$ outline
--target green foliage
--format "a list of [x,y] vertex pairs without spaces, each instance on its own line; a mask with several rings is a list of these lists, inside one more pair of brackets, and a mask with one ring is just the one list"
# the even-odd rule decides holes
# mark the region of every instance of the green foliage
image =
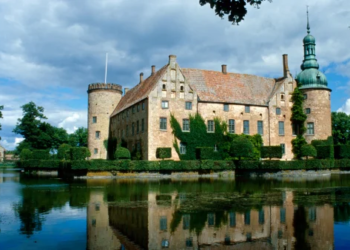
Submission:
[[301,159],[302,156],[301,151],[302,145],[303,147],[306,143],[307,144],[305,139],[303,136],[306,130],[305,126],[305,122],[307,118],[307,117],[303,109],[303,104],[304,98],[302,92],[298,89],[300,88],[296,87],[292,95],[292,99],[293,103],[292,110],[291,121],[295,129],[295,132],[297,136],[296,138],[292,140],[292,150],[296,159]]
[[84,147],[74,147],[70,148],[70,156],[71,160],[85,160],[86,158],[91,156],[91,153],[88,148]]
[[[226,15],[228,16],[228,21],[232,23],[232,24],[236,24],[238,25],[244,18],[247,13],[246,4],[249,4],[259,8],[260,4],[265,0],[242,0],[238,1],[226,0],[200,0],[199,2],[201,6],[208,4],[209,4],[212,9],[215,9],[215,14],[222,18]],[[268,1],[271,2],[271,0]]]
[[71,145],[67,144],[61,144],[58,149],[57,154],[57,158],[60,160],[70,160],[70,153]]
[[196,158],[202,160],[220,160],[222,159],[222,155],[217,151],[214,151],[214,148],[208,147],[199,147],[197,148],[196,149]]
[[49,160],[50,158],[50,154],[48,150],[33,150],[32,153],[32,158],[30,159],[37,160]]
[[20,154],[20,158],[21,162],[23,160],[27,160],[32,159],[32,152],[28,149],[23,149]]
[[280,146],[265,146],[261,147],[261,158],[280,158],[278,159],[282,158],[282,147]]
[[231,156],[239,158],[240,161],[242,157],[245,158],[252,158],[253,156],[254,145],[253,144],[248,138],[241,136],[239,136],[232,141],[230,151]]
[[[3,117],[2,113],[3,107],[3,105],[0,105],[0,119],[4,118]],[[2,129],[1,122],[0,124],[0,131]],[[0,139],[1,141],[1,137],[0,135]]]
[[118,146],[116,151],[114,155],[116,160],[125,159],[130,159],[131,157],[130,151],[126,148],[119,146]]
[[107,138],[109,139],[104,140],[104,146],[107,151],[107,159],[114,160],[115,158],[115,153],[117,149],[117,138],[111,137]]
[[171,113],[170,123],[173,130],[174,136],[181,142],[186,144],[186,154],[180,154],[179,147],[175,139],[174,143],[174,147],[178,154],[181,160],[196,160],[196,147],[210,147],[214,148],[217,144],[220,150],[220,145],[218,145],[224,141],[224,135],[227,129],[227,126],[225,122],[222,122],[217,118],[214,119],[214,124],[215,128],[213,133],[207,133],[207,127],[203,118],[198,114],[193,115],[195,116],[190,115],[189,119],[190,123],[190,132],[183,132],[180,124]]
[[301,148],[301,155],[307,158],[308,160],[308,157],[315,157],[317,156],[317,152],[314,146],[309,144],[305,145],[304,144]]
[[156,156],[158,159],[171,158],[172,156],[171,152],[171,148],[157,148],[156,152]]
[[320,159],[331,159],[333,158],[332,153],[333,146],[331,145],[320,145],[315,147],[317,152],[317,158]]
[[341,112],[332,112],[332,134],[334,138],[334,144],[349,144],[350,142],[350,116],[345,113]]
[[21,160],[19,166],[20,164],[20,167],[25,169],[26,170],[40,170],[38,169],[45,170],[58,170],[59,168],[60,161],[58,160],[40,160],[32,159],[30,160]]
[[338,169],[348,169],[346,170],[350,169],[350,159],[338,159],[334,161],[335,163],[335,168]]
[[338,159],[349,159],[350,157],[350,145],[336,145],[335,147],[334,145],[334,150],[335,158]]
[[79,127],[74,133],[69,135],[68,142],[72,147],[87,147],[87,144],[88,132],[87,128],[81,127]]

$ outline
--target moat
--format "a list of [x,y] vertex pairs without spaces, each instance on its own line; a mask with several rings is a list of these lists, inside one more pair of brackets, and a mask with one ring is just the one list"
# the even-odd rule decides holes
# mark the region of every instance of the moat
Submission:
[[222,180],[218,179],[133,181],[129,180],[104,180],[100,179],[68,181],[56,178],[37,178],[25,176],[15,169],[0,169],[0,249],[180,249],[350,249],[350,175],[333,175],[320,179],[299,182],[256,179],[238,176],[235,180]]

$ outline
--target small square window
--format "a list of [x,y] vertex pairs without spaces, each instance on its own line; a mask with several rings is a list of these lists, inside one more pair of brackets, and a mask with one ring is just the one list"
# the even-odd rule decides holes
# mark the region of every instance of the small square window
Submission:
[[96,148],[94,148],[94,153],[95,155],[98,154],[98,149]]
[[169,107],[169,102],[167,101],[162,101],[162,109],[168,109]]
[[192,110],[192,102],[186,102],[185,105],[185,109],[188,110]]
[[160,230],[163,231],[167,231],[167,218],[164,216],[163,215],[160,219]]
[[228,104],[224,104],[223,109],[226,113],[227,112],[229,111],[229,105]]
[[193,247],[193,239],[191,236],[190,238],[186,238],[186,247]]
[[163,239],[161,244],[162,248],[169,248],[169,241],[165,239]]
[[166,84],[163,84],[162,86],[162,90],[166,90]]
[[97,123],[97,117],[95,116],[93,116],[92,121],[92,123]]
[[250,106],[245,106],[245,113],[250,113]]
[[310,108],[306,108],[305,111],[306,114],[310,114],[311,113],[311,109]]
[[281,113],[281,109],[280,108],[276,108],[276,115],[280,115]]
[[305,101],[307,98],[307,94],[304,94],[303,96]]
[[96,131],[95,134],[95,139],[100,139],[100,131]]

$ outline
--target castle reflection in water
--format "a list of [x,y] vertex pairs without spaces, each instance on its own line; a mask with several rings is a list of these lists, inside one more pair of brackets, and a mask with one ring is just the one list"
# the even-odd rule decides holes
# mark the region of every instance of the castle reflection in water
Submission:
[[263,249],[311,249],[328,250],[333,249],[334,235],[333,236],[334,211],[331,205],[321,205],[301,206],[294,203],[295,192],[289,191],[282,191],[280,205],[264,205],[260,207],[242,210],[231,208],[227,210],[212,212],[205,209],[201,211],[181,211],[181,204],[186,201],[186,194],[174,192],[165,194],[149,191],[145,194],[137,197],[129,197],[135,203],[131,206],[124,205],[122,201],[118,203],[106,202],[104,191],[93,190],[90,194],[90,200],[87,211],[88,249],[168,249]]

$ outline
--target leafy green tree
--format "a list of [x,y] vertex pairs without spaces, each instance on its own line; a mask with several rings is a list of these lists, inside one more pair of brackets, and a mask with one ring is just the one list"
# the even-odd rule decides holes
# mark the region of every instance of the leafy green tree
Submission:
[[57,158],[61,160],[66,159],[64,160],[69,160],[70,158],[70,153],[71,145],[67,144],[61,144],[58,148],[57,154]]
[[[3,106],[0,106],[0,118],[3,118],[2,111],[3,110]],[[1,124],[0,122],[0,131],[2,129]],[[1,141],[1,137],[0,135],[0,139]]]
[[254,155],[254,146],[252,142],[247,138],[242,136],[239,136],[231,142],[231,144],[230,153],[232,157],[236,157],[239,158],[240,161],[242,157],[245,158],[252,158]]
[[303,109],[303,103],[304,97],[302,93],[299,89],[300,88],[296,87],[292,95],[292,99],[293,103],[292,110],[291,121],[293,125],[294,131],[297,137],[296,138],[292,140],[292,150],[296,159],[301,159],[302,156],[301,151],[302,146],[306,145],[307,143],[303,135],[306,132],[305,123],[307,117]]
[[350,142],[350,116],[345,113],[341,112],[332,112],[332,133],[334,141],[334,144],[349,144]]
[[126,148],[119,146],[118,147],[115,153],[115,159],[119,160],[120,159],[130,159],[131,157],[130,151]]
[[88,132],[87,128],[81,127],[74,132],[74,133],[69,135],[69,144],[73,147],[87,147],[87,144]]
[[[234,24],[239,24],[243,19],[244,21],[244,17],[247,13],[246,5],[249,4],[254,6],[258,8],[264,0],[200,0],[199,2],[201,6],[208,4],[209,4],[211,8],[216,10],[215,11],[216,15],[217,15],[222,18],[226,15],[228,15],[228,20]],[[267,1],[271,2],[271,0]]]
[[317,155],[317,151],[315,147],[313,145],[307,144],[308,145],[303,145],[301,148],[301,155],[307,158],[308,160],[308,157],[316,157]]
[[20,160],[27,160],[32,158],[32,153],[28,148],[27,150],[26,148],[22,150],[20,154]]

